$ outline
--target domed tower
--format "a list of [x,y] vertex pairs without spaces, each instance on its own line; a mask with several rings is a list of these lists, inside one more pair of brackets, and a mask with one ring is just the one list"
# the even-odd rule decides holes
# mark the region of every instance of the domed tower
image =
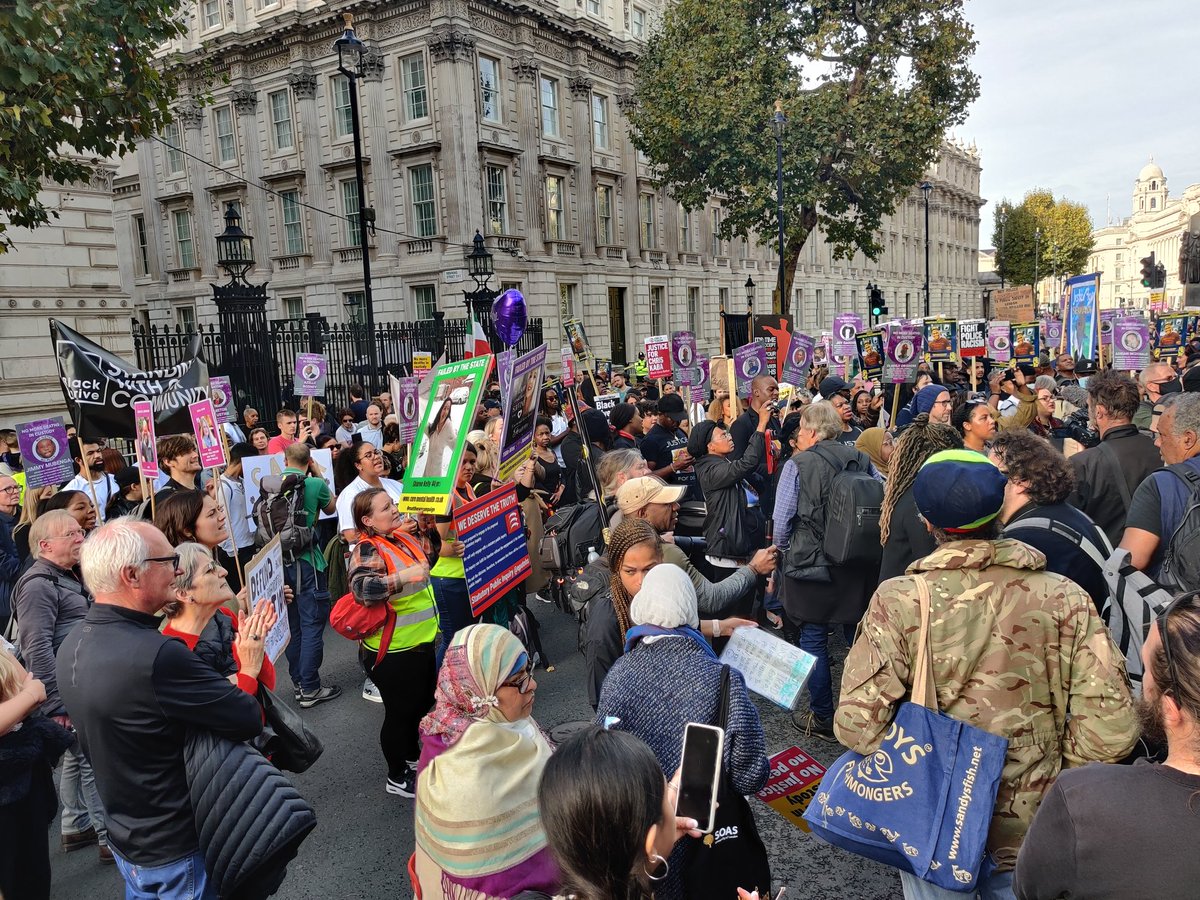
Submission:
[[1134,186],[1132,209],[1134,214],[1158,212],[1165,208],[1167,200],[1167,181],[1161,168],[1156,164],[1151,156],[1150,161],[1143,167],[1138,176]]

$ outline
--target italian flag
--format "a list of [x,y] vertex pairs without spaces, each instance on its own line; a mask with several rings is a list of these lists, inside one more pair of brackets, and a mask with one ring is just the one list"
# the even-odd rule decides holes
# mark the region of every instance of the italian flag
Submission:
[[472,315],[470,319],[470,332],[466,337],[464,352],[464,358],[469,358],[491,354],[491,347],[481,323]]

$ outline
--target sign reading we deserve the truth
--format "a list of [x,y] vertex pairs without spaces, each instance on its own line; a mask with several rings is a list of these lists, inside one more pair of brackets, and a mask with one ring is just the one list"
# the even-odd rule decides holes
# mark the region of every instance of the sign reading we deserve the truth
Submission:
[[274,663],[289,643],[290,633],[284,588],[285,581],[283,560],[280,538],[276,534],[244,568],[247,587],[247,603],[251,612],[261,599],[269,599],[276,610],[277,620],[265,638],[265,652]]
[[472,616],[478,616],[515,585],[529,576],[531,568],[519,506],[514,485],[510,483],[505,487],[455,509],[453,518],[456,537],[464,543],[463,561],[465,577],[469,594]]

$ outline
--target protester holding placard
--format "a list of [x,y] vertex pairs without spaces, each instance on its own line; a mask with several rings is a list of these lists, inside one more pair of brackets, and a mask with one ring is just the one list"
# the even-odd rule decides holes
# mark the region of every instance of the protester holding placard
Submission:
[[[431,571],[442,636],[442,650],[452,642],[454,635],[472,622],[471,606],[462,557],[465,548],[453,529],[453,515],[437,515],[434,520],[441,540],[437,559]],[[475,448],[468,442],[464,446],[451,500],[452,509],[477,498],[470,482],[474,478],[477,455]],[[441,660],[440,654],[437,663],[440,668]]]
[[382,454],[369,443],[357,442],[339,456],[335,466],[335,487],[337,491],[336,507],[339,531],[349,544],[354,544],[358,530],[353,520],[352,503],[358,494],[370,488],[382,488],[395,503],[403,495],[400,482],[383,476],[384,467]]
[[415,795],[416,768],[420,753],[418,725],[433,703],[436,674],[435,642],[438,632],[438,618],[428,559],[422,547],[403,529],[405,524],[389,494],[381,488],[367,488],[354,498],[352,512],[359,536],[348,565],[348,579],[354,600],[368,609],[387,603],[388,610],[379,629],[361,641],[358,660],[382,697],[385,713],[379,740],[388,768],[386,793],[411,798]]
[[155,496],[156,505],[161,503],[172,494],[179,491],[195,490],[199,488],[199,478],[201,470],[200,458],[195,441],[190,435],[175,435],[160,439],[157,448],[159,462],[163,472],[168,476],[168,480]]
[[[336,685],[322,685],[319,672],[323,657],[325,627],[330,611],[330,599],[326,575],[327,563],[321,551],[310,537],[309,546],[296,548],[293,553],[285,556],[284,572],[287,585],[294,592],[294,599],[287,609],[291,637],[286,650],[289,669],[293,682],[299,690],[298,702],[303,709],[338,697],[342,690]],[[294,443],[285,450],[285,467],[281,475],[285,481],[291,476],[302,479],[303,505],[306,527],[311,531],[320,512],[332,513],[336,509],[332,493],[323,478],[310,474],[312,465],[311,452],[307,444]]]
[[180,562],[172,587],[175,597],[162,608],[167,621],[162,634],[180,639],[200,658],[246,693],[257,697],[260,686],[269,692],[275,690],[276,672],[271,660],[264,652],[265,642],[255,637],[267,635],[276,622],[276,611],[268,598],[254,604],[254,613],[233,612],[237,599],[229,583],[229,573],[213,556],[209,548],[195,542],[185,542],[175,546]]
[[63,490],[78,490],[87,493],[95,505],[99,521],[103,522],[105,518],[105,510],[110,499],[119,492],[112,475],[105,472],[102,451],[103,447],[101,443],[82,440],[77,437],[69,440],[70,452],[78,474],[63,486]]

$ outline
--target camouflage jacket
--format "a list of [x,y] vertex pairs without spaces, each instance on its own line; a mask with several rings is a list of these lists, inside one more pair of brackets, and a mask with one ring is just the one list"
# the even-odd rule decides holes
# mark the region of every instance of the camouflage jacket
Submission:
[[884,581],[875,592],[845,664],[834,730],[843,744],[864,755],[878,749],[898,704],[908,699],[920,622],[919,601],[914,579],[925,572],[931,595],[930,644],[939,705],[943,713],[1010,740],[989,836],[989,847],[1001,871],[1014,867],[1022,839],[1042,798],[1062,768],[1094,761],[1113,762],[1127,755],[1138,734],[1124,665],[1087,593],[1065,577],[1043,571],[1046,561],[1042,552],[1013,539],[950,542],[909,566],[908,574]]

